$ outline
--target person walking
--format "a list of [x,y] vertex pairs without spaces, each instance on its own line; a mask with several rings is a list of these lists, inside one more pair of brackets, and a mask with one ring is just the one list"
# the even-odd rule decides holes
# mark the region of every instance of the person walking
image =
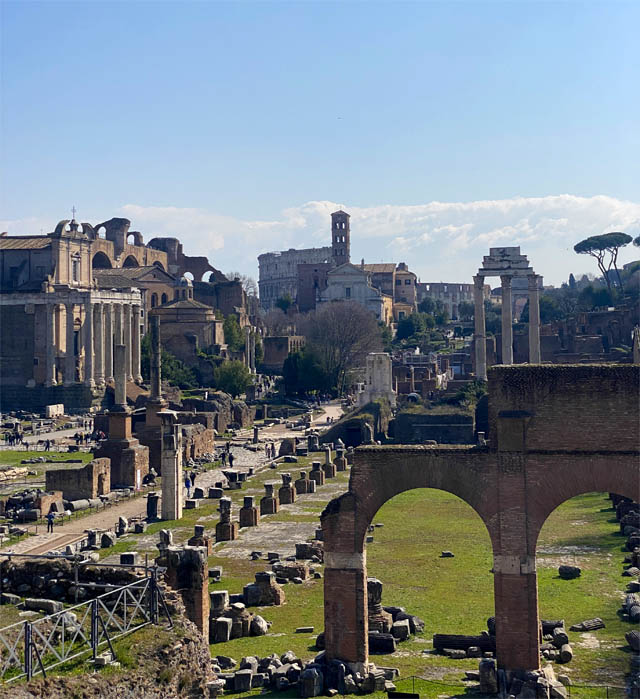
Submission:
[[52,510],[46,515],[47,525],[47,533],[53,533],[55,515]]
[[230,451],[228,458],[229,458],[229,462],[230,468],[233,468],[234,456]]
[[226,451],[223,451],[221,457],[222,466],[225,467],[226,465],[227,459],[227,455]]
[[190,473],[190,478],[193,486],[195,486],[196,478],[196,473],[193,469]]
[[185,487],[187,491],[187,497],[190,498],[190,491],[192,483],[191,482],[190,478],[187,476],[185,480]]

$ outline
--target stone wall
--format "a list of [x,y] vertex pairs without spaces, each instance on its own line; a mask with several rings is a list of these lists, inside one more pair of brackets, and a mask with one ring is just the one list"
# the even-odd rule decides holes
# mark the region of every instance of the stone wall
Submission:
[[98,458],[79,468],[50,469],[46,473],[46,491],[62,491],[65,499],[70,500],[90,499],[109,493],[111,489],[111,463],[109,458]]
[[402,444],[419,443],[429,440],[434,440],[440,444],[471,444],[475,443],[474,434],[474,420],[472,416],[453,413],[447,414],[437,414],[409,412],[405,413],[398,413],[395,420],[394,433],[395,441]]

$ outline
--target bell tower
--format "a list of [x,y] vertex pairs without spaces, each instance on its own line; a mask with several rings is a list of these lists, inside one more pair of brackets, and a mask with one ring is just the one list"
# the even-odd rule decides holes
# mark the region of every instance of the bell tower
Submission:
[[350,262],[350,222],[349,224],[350,215],[342,210],[331,213],[332,225],[332,259],[335,267]]

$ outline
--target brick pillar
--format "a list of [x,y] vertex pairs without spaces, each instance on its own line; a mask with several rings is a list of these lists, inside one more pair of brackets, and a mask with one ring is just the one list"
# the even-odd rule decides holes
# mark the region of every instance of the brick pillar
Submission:
[[539,629],[535,548],[530,549],[527,540],[527,511],[525,473],[524,441],[526,416],[498,418],[498,444],[506,444],[506,449],[497,453],[498,465],[498,533],[494,545],[494,589],[496,620],[496,654],[499,668],[515,671],[537,670],[540,664]]

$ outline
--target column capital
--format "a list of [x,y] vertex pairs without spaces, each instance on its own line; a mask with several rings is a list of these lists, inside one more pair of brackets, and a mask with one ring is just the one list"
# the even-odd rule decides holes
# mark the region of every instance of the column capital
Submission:
[[528,281],[528,286],[529,290],[538,290],[538,282],[540,278],[540,275],[538,275],[534,273],[535,274],[528,275],[527,279]]
[[484,287],[485,282],[485,278],[483,276],[477,275],[473,277],[473,279],[474,285],[476,289],[482,290]]
[[512,278],[514,278],[510,275],[500,275],[501,283],[502,287],[505,288],[511,288],[512,284]]

